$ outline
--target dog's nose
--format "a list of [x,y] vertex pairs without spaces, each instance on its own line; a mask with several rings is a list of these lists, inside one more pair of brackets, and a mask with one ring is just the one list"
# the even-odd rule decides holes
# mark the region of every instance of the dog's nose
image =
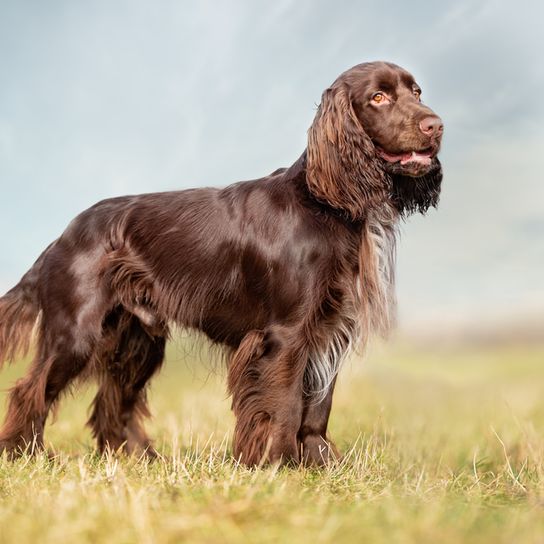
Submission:
[[440,136],[443,131],[443,124],[442,120],[438,117],[434,116],[429,116],[420,121],[419,126],[421,131],[426,135],[432,137]]

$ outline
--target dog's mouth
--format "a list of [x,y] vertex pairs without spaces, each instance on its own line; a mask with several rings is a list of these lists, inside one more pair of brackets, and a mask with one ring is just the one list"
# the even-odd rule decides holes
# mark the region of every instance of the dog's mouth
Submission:
[[377,155],[384,161],[386,170],[392,174],[398,174],[416,178],[426,175],[438,166],[435,159],[438,151],[438,146],[433,146],[418,150],[412,150],[399,153],[391,153],[384,150],[383,148],[376,146]]
[[430,165],[435,154],[433,148],[430,147],[419,151],[414,150],[402,153],[396,154],[389,153],[381,148],[377,147],[377,153],[381,158],[390,163],[398,163],[402,166],[413,164],[414,165],[428,166]]

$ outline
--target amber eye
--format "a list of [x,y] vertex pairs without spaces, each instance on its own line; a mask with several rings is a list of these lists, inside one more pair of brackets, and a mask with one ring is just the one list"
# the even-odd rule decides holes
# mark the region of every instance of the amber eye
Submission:
[[419,100],[421,96],[421,90],[418,89],[414,89],[413,92],[414,96]]
[[379,91],[372,96],[372,101],[376,103],[382,103],[385,99],[385,95]]

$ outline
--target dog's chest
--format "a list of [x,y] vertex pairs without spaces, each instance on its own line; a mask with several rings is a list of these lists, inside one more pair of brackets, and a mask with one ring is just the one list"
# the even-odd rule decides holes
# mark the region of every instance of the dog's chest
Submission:
[[396,304],[395,293],[395,279],[396,241],[398,229],[398,215],[394,209],[386,208],[370,215],[365,226],[359,262],[359,272],[356,279],[355,302],[359,315],[363,316],[362,323],[363,333],[367,335],[373,332],[385,334],[393,324]]
[[357,273],[345,278],[342,301],[338,306],[337,318],[333,327],[327,326],[326,341],[315,345],[310,356],[309,363],[305,375],[305,385],[308,392],[312,392],[314,398],[318,401],[324,397],[345,358],[357,347],[364,347],[372,333],[385,334],[394,322],[395,305],[394,282],[395,252],[398,216],[385,210],[369,217],[363,230],[358,259]]

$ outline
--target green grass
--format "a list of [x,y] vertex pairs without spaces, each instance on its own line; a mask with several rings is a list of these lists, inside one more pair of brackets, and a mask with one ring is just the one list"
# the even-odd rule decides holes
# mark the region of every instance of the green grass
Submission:
[[[59,454],[53,462],[43,456],[11,462],[0,459],[0,542],[207,542],[276,542],[467,543],[486,542],[499,543],[544,542],[544,346],[443,348],[417,348],[399,343],[374,349],[364,362],[354,359],[342,371],[331,419],[331,434],[346,455],[341,463],[323,470],[301,468],[249,470],[235,464],[229,455],[233,422],[221,375],[209,374],[199,363],[188,361],[179,345],[171,347],[167,363],[151,390],[151,404],[155,417],[148,425],[164,458],[151,464],[132,458],[98,457],[84,423],[93,391],[82,391],[64,401],[56,422],[47,428],[47,444]],[[23,370],[24,363],[3,370],[0,386],[4,390]]]

